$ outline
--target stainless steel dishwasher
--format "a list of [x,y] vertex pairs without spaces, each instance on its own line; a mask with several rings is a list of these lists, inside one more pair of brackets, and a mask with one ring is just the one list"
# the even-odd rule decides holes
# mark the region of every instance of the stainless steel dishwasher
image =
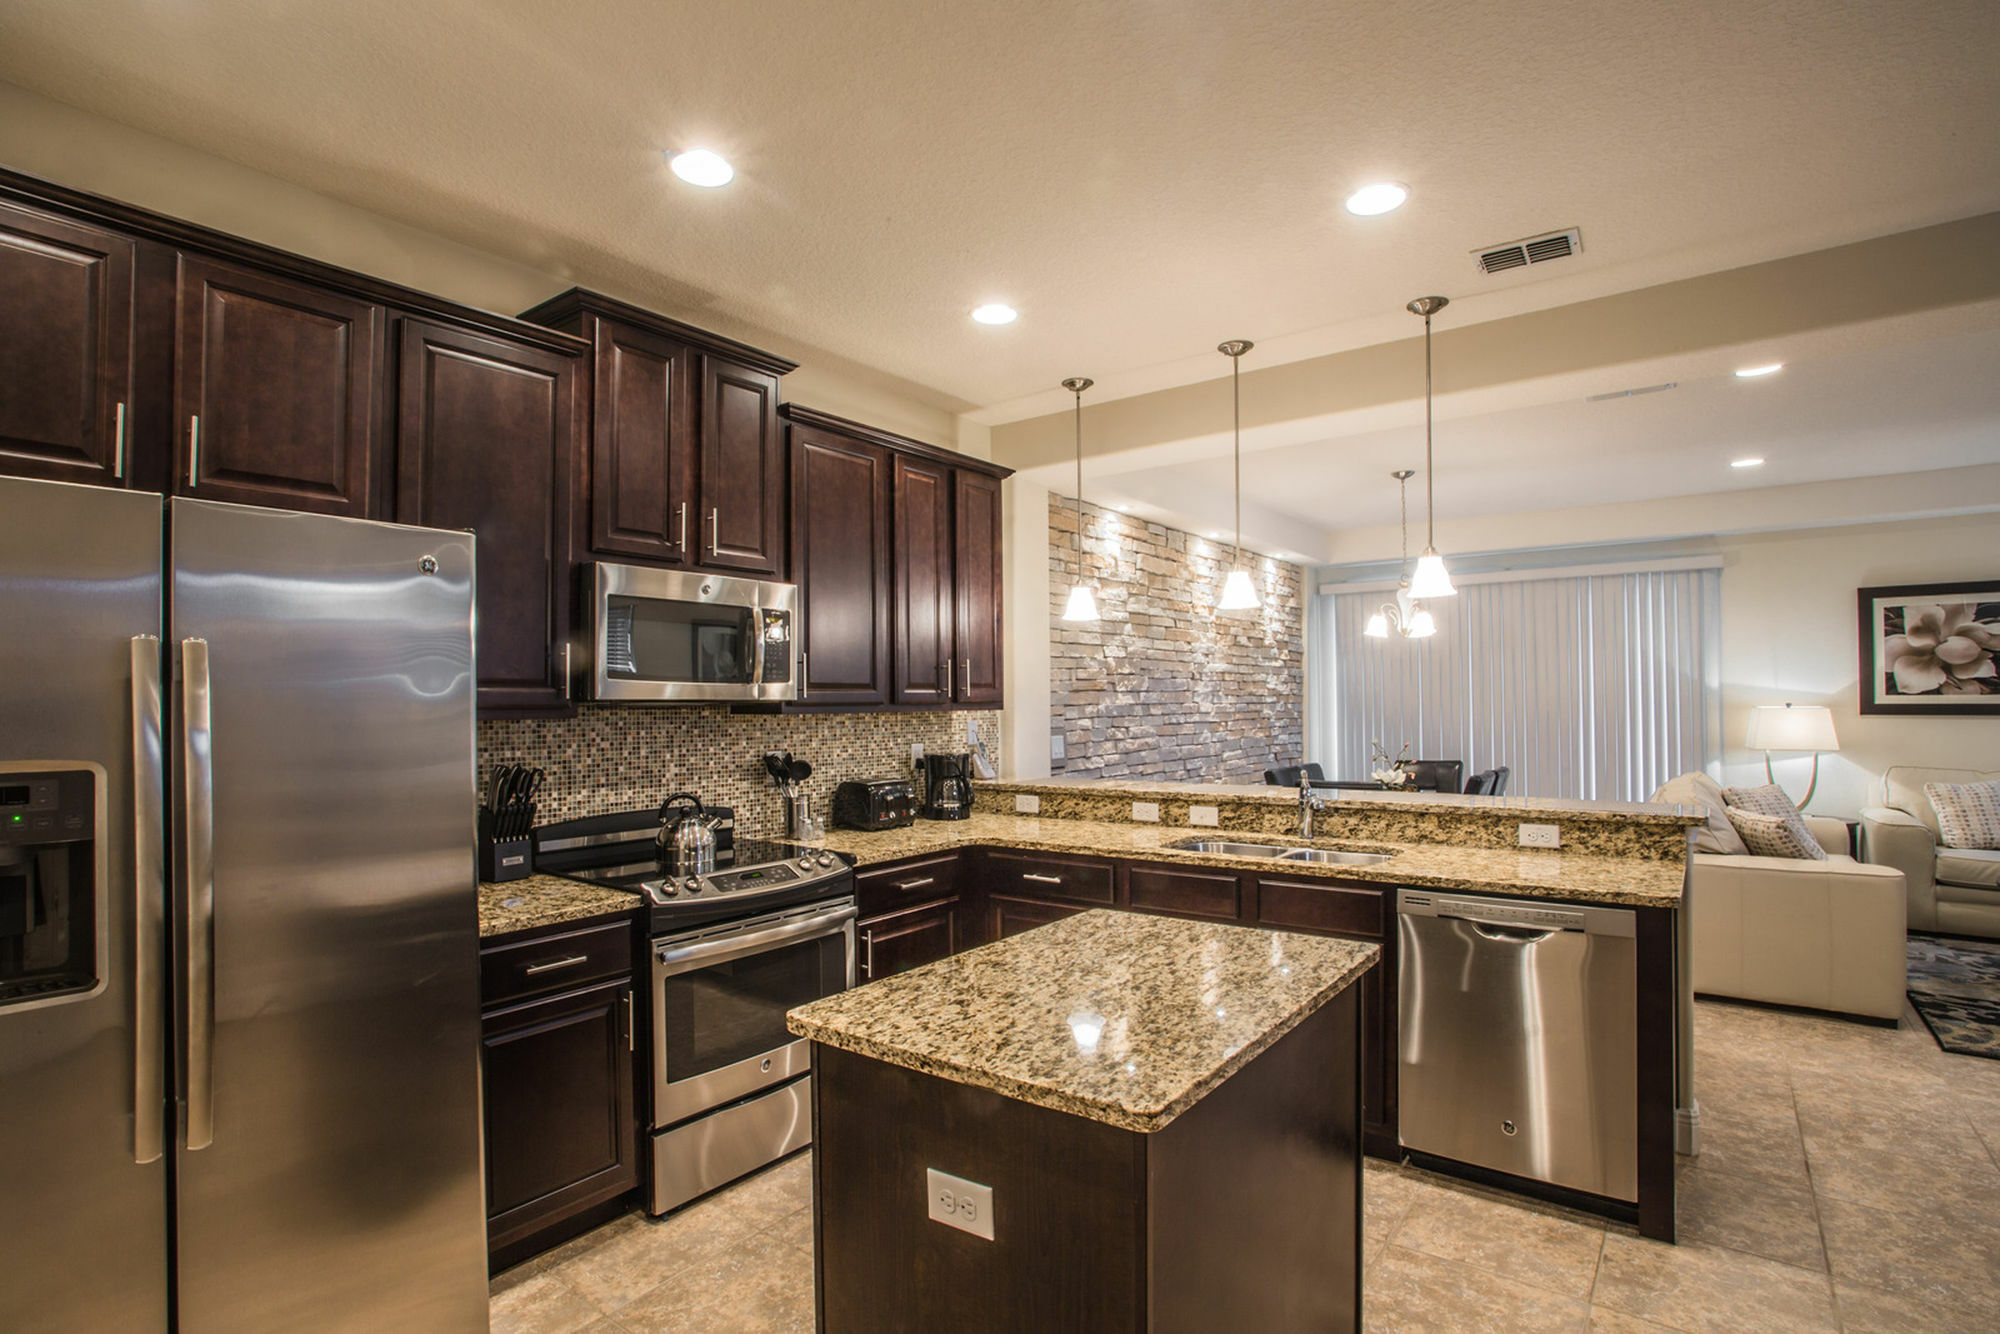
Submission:
[[1400,961],[1399,1103],[1401,1143],[1411,1151],[1627,1202],[1637,1199],[1636,924],[1632,911],[1402,889],[1397,896]]

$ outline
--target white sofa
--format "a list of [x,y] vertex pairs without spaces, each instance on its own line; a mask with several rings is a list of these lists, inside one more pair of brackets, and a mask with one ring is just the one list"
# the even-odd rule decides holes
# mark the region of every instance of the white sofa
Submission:
[[[1698,994],[1815,1009],[1894,1023],[1903,1013],[1906,986],[1905,883],[1900,870],[1858,862],[1847,854],[1847,827],[1839,820],[1808,816],[1805,823],[1828,854],[1827,860],[1804,860],[1697,851],[1690,857],[1687,904],[1692,989]],[[1686,775],[1663,787],[1653,800],[1722,808],[1720,787],[1705,775]]]
[[1908,884],[1909,929],[2000,938],[2000,851],[1944,848],[1935,812],[1923,789],[1926,783],[1965,784],[2000,780],[2000,772],[1902,766],[1889,767],[1875,794],[1877,802],[1861,812],[1861,850],[1864,861],[1901,871]]

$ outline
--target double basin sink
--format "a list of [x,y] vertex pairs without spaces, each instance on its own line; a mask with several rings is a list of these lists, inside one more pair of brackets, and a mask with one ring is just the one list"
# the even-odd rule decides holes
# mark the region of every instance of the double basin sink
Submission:
[[1172,844],[1175,849],[1200,853],[1252,857],[1267,857],[1275,860],[1340,865],[1374,865],[1391,859],[1395,853],[1364,852],[1310,847],[1294,847],[1257,843],[1196,839]]

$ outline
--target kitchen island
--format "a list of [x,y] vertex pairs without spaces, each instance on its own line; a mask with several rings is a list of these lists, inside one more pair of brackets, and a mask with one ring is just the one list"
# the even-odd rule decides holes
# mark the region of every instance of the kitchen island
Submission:
[[1360,1200],[1357,982],[1378,962],[1378,947],[1360,942],[1092,910],[794,1010],[789,1028],[814,1042],[815,1235],[819,1328],[824,1331],[900,1329],[1337,1330],[1359,1328]]

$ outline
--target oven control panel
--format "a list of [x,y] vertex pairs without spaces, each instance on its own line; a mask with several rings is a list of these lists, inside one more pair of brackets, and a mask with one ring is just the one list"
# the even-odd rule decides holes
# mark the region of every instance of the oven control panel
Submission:
[[652,904],[662,907],[690,900],[707,900],[736,895],[755,895],[785,889],[797,889],[840,876],[848,870],[846,863],[830,851],[801,850],[801,855],[792,860],[767,862],[751,866],[682,877],[666,877],[641,882],[640,889]]

